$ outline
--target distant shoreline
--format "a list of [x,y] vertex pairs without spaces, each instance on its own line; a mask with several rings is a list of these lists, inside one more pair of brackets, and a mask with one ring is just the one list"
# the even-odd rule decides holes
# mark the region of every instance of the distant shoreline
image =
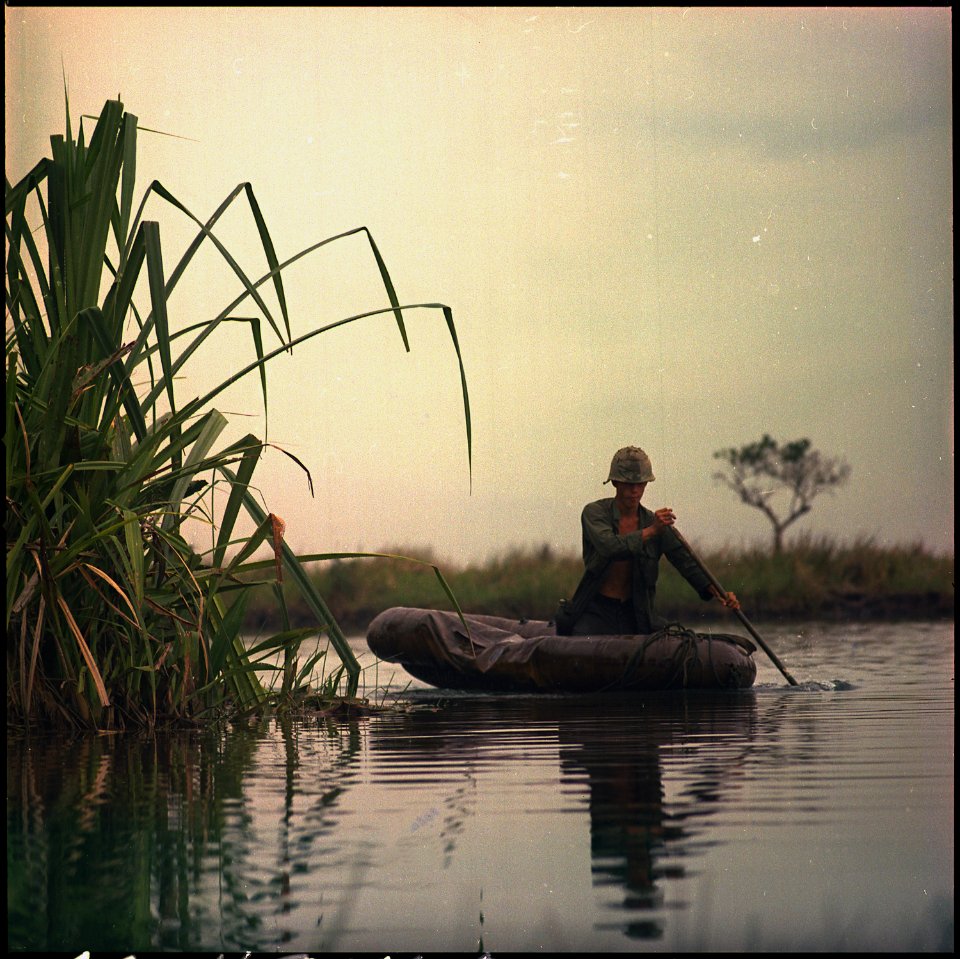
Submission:
[[[869,540],[842,547],[826,538],[802,537],[777,557],[759,548],[716,551],[701,558],[726,588],[737,593],[751,621],[865,621],[943,620],[954,616],[954,557],[932,554],[923,545],[878,547]],[[583,569],[579,556],[555,554],[547,545],[534,550],[517,550],[477,566],[454,568],[435,561],[429,554],[390,548],[390,554],[411,556],[417,561],[384,559],[334,560],[309,566],[309,573],[343,631],[361,633],[381,610],[394,606],[452,609],[453,604],[436,575],[435,565],[463,611],[516,618],[551,620],[560,598],[571,596]],[[723,617],[719,604],[703,602],[666,560],[661,561],[656,610],[666,619],[689,623]],[[247,629],[261,634],[281,628],[270,589],[264,586],[255,593],[246,619]],[[287,596],[291,626],[307,626],[317,621],[291,591]]]
[[[755,625],[776,623],[817,622],[859,622],[866,623],[889,622],[941,622],[955,618],[954,606],[933,608],[925,602],[894,598],[886,599],[879,597],[862,601],[837,603],[832,606],[801,613],[785,608],[774,614],[759,612],[745,603],[744,611]],[[711,606],[708,613],[698,608],[690,607],[668,612],[658,609],[669,621],[678,621],[692,627],[705,620],[714,623],[723,618],[725,612],[718,606]],[[403,603],[387,603],[382,607],[360,616],[352,615],[338,617],[338,624],[347,635],[364,634],[373,618],[381,611],[395,605],[411,605]],[[247,630],[261,634],[281,630],[280,622],[264,616],[249,618]],[[466,607],[460,604],[464,612],[474,614],[501,615],[511,618],[521,618],[508,609]],[[453,609],[450,603],[427,603],[422,608],[437,609]],[[298,626],[307,625],[307,619],[298,619],[291,625]],[[551,615],[540,617],[524,617],[551,619]]]

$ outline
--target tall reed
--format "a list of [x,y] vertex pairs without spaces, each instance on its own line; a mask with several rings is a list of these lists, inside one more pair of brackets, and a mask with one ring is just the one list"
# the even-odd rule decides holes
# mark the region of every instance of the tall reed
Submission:
[[[151,183],[134,213],[138,120],[115,99],[106,103],[87,141],[82,118],[74,139],[67,106],[66,134],[51,137],[51,152],[14,186],[6,179],[6,386],[5,390],[7,707],[8,721],[48,720],[105,727],[208,717],[226,704],[254,710],[269,698],[256,673],[258,659],[284,652],[282,695],[289,695],[308,673],[296,655],[305,638],[324,634],[343,662],[347,696],[356,694],[360,667],[326,602],[283,539],[283,522],[257,502],[250,483],[265,443],[251,433],[225,446],[217,443],[228,421],[212,402],[243,375],[258,374],[266,411],[268,361],[327,330],[368,317],[391,314],[409,351],[402,311],[420,308],[442,311],[460,365],[469,465],[471,433],[468,393],[451,309],[441,303],[401,305],[380,252],[366,226],[324,239],[280,263],[251,184],[239,184],[203,222],[158,181]],[[366,237],[389,304],[293,336],[282,275],[292,262],[355,233]],[[170,297],[203,243],[212,243],[237,278],[239,295],[214,317],[171,316]],[[247,326],[253,347],[250,361],[203,396],[179,397],[173,385],[202,344],[227,323]],[[309,625],[282,629],[248,652],[239,637],[250,593],[249,572],[272,584],[280,624],[289,622],[280,581],[286,574],[311,614]],[[226,210],[241,197],[249,208],[268,267],[262,276],[251,280],[213,230]],[[197,234],[171,270],[165,266],[158,222],[142,218],[149,198],[163,201],[196,226]],[[191,516],[215,524],[213,548],[201,552],[185,539],[184,522]],[[240,539],[235,531],[242,512],[254,520],[254,534]],[[213,490],[226,493],[222,516],[214,516]],[[265,543],[275,555],[267,565],[252,556]],[[252,300],[258,316],[238,316],[237,307]],[[277,307],[269,308],[263,287],[271,286]],[[267,349],[264,333],[280,344]]]

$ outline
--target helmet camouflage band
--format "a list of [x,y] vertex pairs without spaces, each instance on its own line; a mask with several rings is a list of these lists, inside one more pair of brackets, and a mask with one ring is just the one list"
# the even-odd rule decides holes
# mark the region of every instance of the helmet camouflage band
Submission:
[[654,480],[651,462],[646,453],[638,447],[625,447],[617,451],[612,460],[608,478],[605,482],[617,481],[629,483],[646,483]]

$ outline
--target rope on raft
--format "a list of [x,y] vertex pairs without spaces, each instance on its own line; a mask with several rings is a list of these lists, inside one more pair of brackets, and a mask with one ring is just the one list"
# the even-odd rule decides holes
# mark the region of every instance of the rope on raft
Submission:
[[[698,643],[701,638],[706,640],[709,662],[713,663],[711,652],[712,637],[708,634],[699,634],[677,622],[672,622],[647,637],[629,659],[618,685],[627,686],[639,672],[649,647],[654,643],[667,638],[676,640],[676,646],[672,658],[674,671],[668,682],[672,683],[682,676],[682,687],[687,687],[691,665],[699,663]],[[714,672],[716,676],[716,668],[714,664]]]

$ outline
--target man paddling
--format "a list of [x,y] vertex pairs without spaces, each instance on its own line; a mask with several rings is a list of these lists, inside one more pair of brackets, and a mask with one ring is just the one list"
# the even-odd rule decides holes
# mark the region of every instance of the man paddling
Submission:
[[722,593],[711,581],[670,528],[677,520],[671,508],[652,511],[641,505],[646,486],[655,479],[649,457],[639,447],[624,447],[614,454],[607,481],[613,484],[616,496],[589,503],[582,511],[584,573],[571,600],[562,602],[556,617],[557,633],[569,635],[627,634],[648,634],[667,625],[666,621],[655,613],[654,602],[660,559],[664,554],[704,600],[718,599],[729,608],[739,610],[740,604],[733,592]]

